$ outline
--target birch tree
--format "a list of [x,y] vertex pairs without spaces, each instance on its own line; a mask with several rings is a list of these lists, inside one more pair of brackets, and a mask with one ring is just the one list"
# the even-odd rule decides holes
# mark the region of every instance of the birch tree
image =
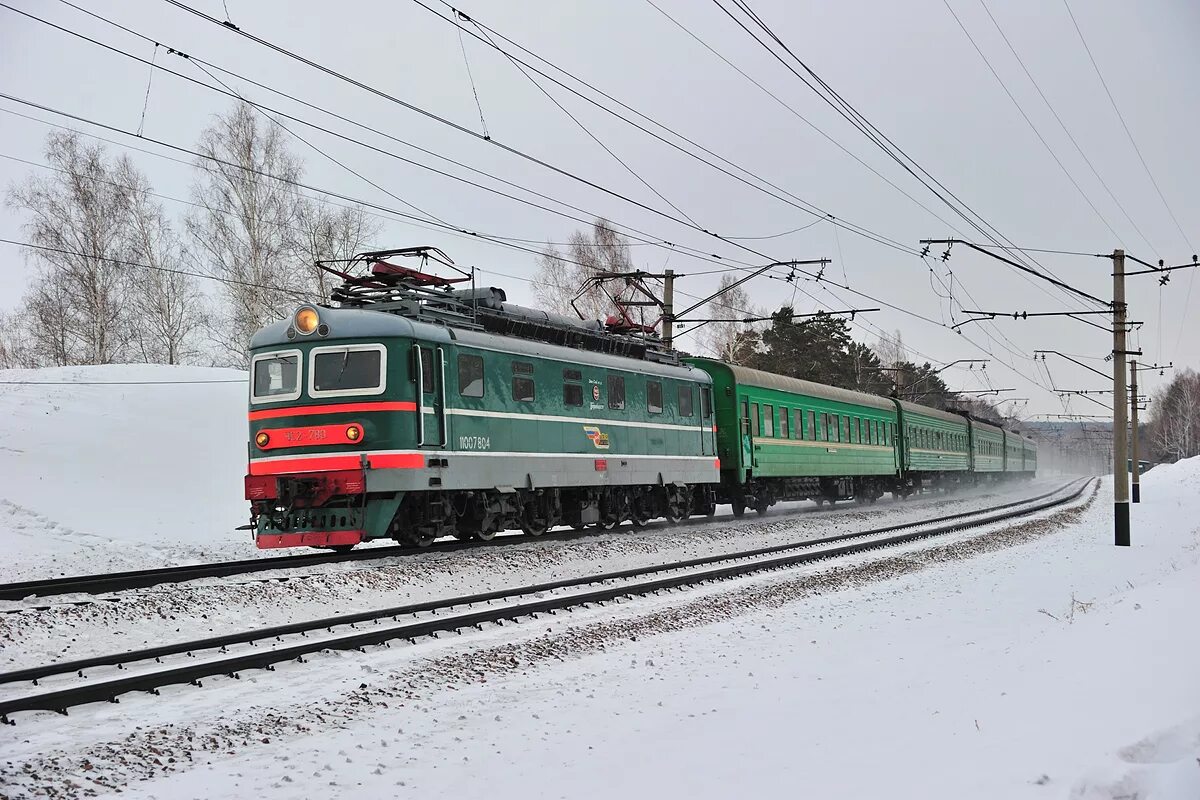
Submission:
[[129,190],[130,198],[126,235],[126,251],[137,281],[129,294],[135,343],[142,360],[151,363],[177,364],[194,360],[197,354],[197,333],[204,318],[204,298],[194,278],[184,273],[185,256],[180,239],[167,218],[161,205],[152,199],[150,183],[125,156],[118,164],[118,177]]
[[123,261],[130,196],[115,176],[116,165],[108,161],[102,146],[86,144],[82,136],[72,132],[53,132],[47,136],[45,158],[53,172],[49,176],[33,175],[8,190],[8,206],[30,216],[23,227],[29,242],[47,249],[29,251],[28,258],[35,266],[32,284],[23,301],[24,314],[28,322],[29,345],[41,362],[58,365],[113,363],[127,357],[132,336],[127,298],[131,272]]
[[587,279],[600,273],[611,272],[630,272],[635,270],[628,241],[613,229],[607,220],[598,217],[589,232],[576,231],[569,237],[565,252],[549,245],[538,260],[534,281],[534,290],[540,306],[545,310],[573,317],[579,315],[586,319],[604,319],[615,310],[612,301],[602,288],[592,285],[576,300]]
[[761,316],[752,309],[749,294],[742,286],[728,288],[741,277],[730,273],[722,276],[718,289],[721,293],[708,304],[709,321],[698,331],[703,345],[713,357],[732,364],[744,364],[756,351],[755,341],[756,327],[751,323],[735,321],[750,316]]
[[292,183],[302,177],[302,162],[288,150],[279,127],[262,122],[251,107],[241,102],[203,131],[196,149],[203,155],[194,162],[198,173],[192,188],[192,197],[200,208],[185,220],[196,264],[222,282],[220,323],[210,329],[224,364],[243,365],[249,340],[257,329],[285,315],[288,308],[304,298],[308,277],[299,255],[299,237],[303,198]]
[[308,288],[318,302],[327,302],[337,278],[315,265],[317,260],[345,260],[360,252],[373,249],[382,229],[381,220],[367,214],[365,209],[359,206],[332,207],[318,200],[307,199],[299,206],[300,246],[305,263],[305,271],[308,277]]

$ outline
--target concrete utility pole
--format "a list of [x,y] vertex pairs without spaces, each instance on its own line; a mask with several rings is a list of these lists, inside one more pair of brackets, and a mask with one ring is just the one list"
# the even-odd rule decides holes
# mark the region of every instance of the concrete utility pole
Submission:
[[673,286],[675,275],[672,269],[665,269],[664,274],[663,311],[662,317],[663,323],[663,332],[662,336],[665,347],[671,350],[673,343],[673,329],[674,325],[673,304]]
[[1138,401],[1137,360],[1130,360],[1130,388],[1131,440],[1132,464],[1131,499],[1133,503],[1140,503],[1140,468],[1138,408]]
[[1128,394],[1126,384],[1126,322],[1127,314],[1125,298],[1125,252],[1117,248],[1113,253],[1113,369],[1114,392],[1113,411],[1113,441],[1115,546],[1130,546],[1130,519],[1128,474],[1127,431]]

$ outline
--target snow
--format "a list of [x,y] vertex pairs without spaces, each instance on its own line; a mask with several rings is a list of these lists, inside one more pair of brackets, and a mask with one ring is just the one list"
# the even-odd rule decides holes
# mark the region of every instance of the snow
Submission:
[[[6,477],[0,489],[0,537],[6,551],[0,581],[30,579],[255,555],[256,548],[247,533],[233,530],[249,518],[242,487],[246,458],[246,372],[228,369],[151,365],[119,365],[31,370],[0,370],[0,473]],[[179,381],[230,381],[184,384]]]
[[[0,795],[139,798],[476,797],[663,797],[1064,798],[1068,800],[1196,800],[1200,791],[1200,464],[1196,458],[1145,473],[1142,504],[1132,505],[1133,547],[1112,546],[1112,482],[1073,508],[941,540],[450,637],[322,656],[260,672],[80,708],[67,717],[33,713],[0,730]],[[347,568],[284,583],[203,582],[146,593],[102,608],[6,614],[2,658],[12,664],[229,629],[551,578],[593,567],[593,571],[951,512],[998,498],[982,494],[827,513],[792,508],[767,517],[563,542],[540,542]],[[48,531],[27,548],[75,565],[126,545],[131,559],[231,557],[235,539],[222,540],[220,531],[242,521],[243,403],[241,385],[193,385],[205,399],[175,401],[211,434],[179,439],[223,473],[158,460],[146,474],[164,492],[170,482],[156,474],[181,469],[199,490],[172,490],[170,513],[197,521],[148,533],[155,514],[132,487],[97,485],[65,448],[92,425],[112,447],[133,432],[186,429],[147,399],[110,402],[114,388],[0,387],[0,430],[16,432],[2,443],[37,455],[28,462],[0,450],[6,501],[87,536]],[[85,510],[42,486],[56,475],[93,500],[112,490],[133,522],[121,526],[105,501]],[[104,459],[99,441],[86,460],[121,484],[138,468],[131,454]],[[52,449],[37,453],[49,434],[36,417],[42,398],[59,406]],[[223,433],[216,409],[224,391],[231,420]],[[1014,496],[1032,496],[1049,487],[1025,485]],[[221,463],[219,436],[234,441]],[[88,406],[113,417],[98,425]]]

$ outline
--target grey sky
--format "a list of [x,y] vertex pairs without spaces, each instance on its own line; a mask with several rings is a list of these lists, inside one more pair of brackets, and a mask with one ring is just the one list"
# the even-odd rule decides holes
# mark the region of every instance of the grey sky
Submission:
[[[1120,239],[1113,235],[1054,163],[958,26],[943,0],[823,3],[758,0],[751,5],[806,62],[898,144],[1017,245],[1107,253],[1120,244],[1147,261],[1189,262],[1191,250],[1163,207],[1113,113],[1061,0],[987,0],[988,6],[1071,132],[1148,240],[1144,242],[1093,176],[1021,71],[978,0],[948,1],[1034,123]],[[703,48],[643,0],[604,3],[500,2],[467,4],[463,11],[670,127],[824,210],[914,248],[920,238],[971,232],[948,208],[848,125],[709,2],[654,1],[834,139],[945,220],[940,221],[858,163]],[[573,205],[666,240],[753,264],[763,259],[563,177],[314,71],[159,0],[88,3],[88,7],[166,44]],[[1072,0],[1072,9],[1164,195],[1193,245],[1200,247],[1200,171],[1193,142],[1200,125],[1200,55],[1194,45],[1200,6],[1184,1]],[[230,17],[240,27],[472,129],[480,126],[456,31],[412,2],[315,4],[226,0]],[[131,130],[139,125],[149,69],[0,8],[0,91]],[[816,218],[736,182],[552,87],[550,91],[652,186],[703,227],[726,236],[766,236],[808,225]],[[1048,376],[1027,358],[1036,347],[1101,358],[1111,340],[1094,327],[1062,318],[967,325],[963,334],[887,309],[856,322],[856,335],[867,342],[898,328],[917,359],[993,358],[986,376],[1030,401],[1026,413],[1062,413]],[[663,211],[676,214],[584,134],[501,56],[468,36],[465,40],[489,132],[497,139]],[[564,240],[577,224],[296,125],[303,136],[405,200],[448,222],[486,233],[538,242]],[[831,257],[825,275],[935,321],[950,323],[950,303],[923,261],[821,222],[785,237],[743,242],[772,259]],[[1196,366],[1200,359],[1199,286],[1184,307],[1192,272],[1184,270],[1161,292],[1153,276],[1130,279],[1130,316],[1148,323],[1133,339],[1149,358]],[[1062,311],[1064,295],[991,260],[957,247],[950,260],[956,305],[1002,311]],[[153,78],[144,134],[188,147],[227,99],[160,71]],[[534,256],[480,241],[391,221],[381,245],[438,245],[460,263],[527,279],[534,273]],[[11,4],[149,59],[154,47],[52,0],[11,0]],[[295,141],[314,185],[407,212],[400,203]],[[706,295],[719,281],[715,265],[664,248],[638,246],[638,265],[693,274],[677,284],[683,294]],[[1108,260],[1036,253],[1061,278],[1103,298],[1111,294]],[[47,126],[0,112],[0,154],[40,162]],[[431,165],[436,160],[235,82],[247,96]],[[162,194],[187,199],[191,170],[185,165],[134,151],[132,156]],[[798,311],[877,304],[837,288],[804,281],[794,299]],[[25,284],[24,262],[18,249],[0,244],[0,308],[15,307]],[[1046,362],[1060,389],[1106,388],[1104,380],[1063,360]],[[748,285],[756,306],[775,308],[793,298],[791,285],[759,278]],[[509,276],[483,275],[519,302],[532,302],[529,285]],[[985,387],[980,375],[954,367],[945,374],[952,389]],[[199,69],[159,47],[156,63],[207,81]],[[0,157],[0,184],[7,186],[34,168]],[[19,216],[1,210],[0,237],[22,239]],[[195,0],[195,7],[224,19],[221,0]],[[0,108],[64,122],[0,99]],[[1077,397],[1069,405],[1077,413],[1105,412]],[[944,264],[934,259],[941,280],[951,283]],[[76,126],[127,143],[133,139]],[[173,215],[187,206],[166,202]],[[1147,389],[1161,379],[1145,374]]]

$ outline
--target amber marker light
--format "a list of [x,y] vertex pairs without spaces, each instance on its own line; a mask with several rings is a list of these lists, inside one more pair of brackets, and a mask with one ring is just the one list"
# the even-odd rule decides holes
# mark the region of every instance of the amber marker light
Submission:
[[362,437],[362,430],[360,426],[353,423],[346,428],[346,438],[352,442],[358,442]]
[[303,306],[296,311],[294,315],[294,327],[301,335],[308,335],[313,333],[317,328],[319,324],[319,315],[316,309],[311,306]]
[[269,434],[264,431],[260,431],[255,437],[255,443],[260,449],[264,448],[269,444],[270,440]]

